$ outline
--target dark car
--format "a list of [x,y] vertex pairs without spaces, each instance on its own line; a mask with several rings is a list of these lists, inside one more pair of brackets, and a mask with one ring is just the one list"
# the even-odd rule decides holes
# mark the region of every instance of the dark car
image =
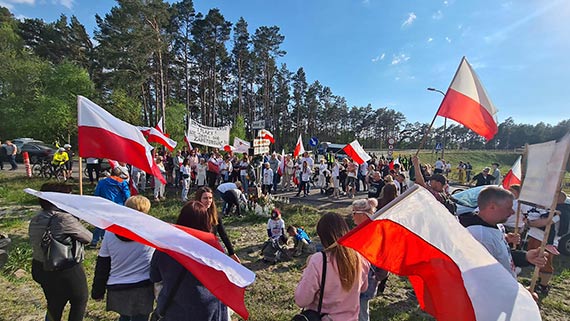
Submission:
[[20,149],[22,151],[16,155],[16,162],[23,162],[23,158],[22,153],[24,152],[28,152],[29,157],[32,164],[42,159],[46,159],[51,160],[54,154],[57,150],[57,148],[53,146],[40,141],[31,141],[23,144]]

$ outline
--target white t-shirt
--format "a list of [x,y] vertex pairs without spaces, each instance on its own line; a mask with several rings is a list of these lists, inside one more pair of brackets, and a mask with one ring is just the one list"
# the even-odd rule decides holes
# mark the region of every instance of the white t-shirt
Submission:
[[310,157],[304,157],[302,158],[301,159],[301,167],[304,161],[308,162],[307,163],[309,168],[312,169],[314,166],[314,160]]
[[273,183],[273,170],[270,168],[266,168],[263,173],[263,184],[266,185],[272,185]]
[[310,181],[310,177],[312,172],[310,168],[311,167],[306,167],[308,168],[303,168],[301,174],[301,179],[303,182],[307,182]]
[[[514,214],[510,216],[507,220],[503,225],[504,225],[511,228],[515,228],[516,215],[517,207],[518,200],[515,199],[513,202],[513,208]],[[524,214],[528,212],[531,208],[530,206],[521,203],[521,208],[519,218],[518,228],[522,230],[524,226]]]
[[[528,236],[533,237],[541,242],[544,236],[544,232],[541,228],[535,227],[530,227],[528,232]],[[538,210],[538,213],[533,211],[528,212],[528,220],[533,221],[541,218],[541,215],[548,215],[549,211],[547,210]],[[556,227],[560,219],[559,215],[554,215],[552,221],[551,231]],[[555,246],[558,242],[559,237],[557,235],[554,242]]]
[[444,165],[442,161],[441,160],[437,160],[435,163],[435,168],[438,169],[443,169],[444,167]]
[[268,221],[267,228],[271,233],[271,237],[273,238],[277,238],[281,236],[285,227],[284,219],[280,219],[276,220],[270,218]]
[[359,169],[360,173],[362,176],[366,176],[368,172],[368,164],[369,163],[365,162],[364,163],[360,165]]
[[332,176],[334,177],[338,177],[339,175],[340,170],[339,168],[339,164],[336,162],[335,162],[332,168]]
[[247,167],[249,166],[249,162],[243,161],[241,161],[240,164],[240,176],[246,176],[247,174]]
[[497,229],[480,225],[476,225],[468,226],[467,229],[477,241],[479,241],[498,262],[505,267],[505,268],[512,276],[516,278],[514,261],[513,262],[509,246],[505,239],[505,235],[503,226],[499,224]]
[[149,280],[150,264],[154,249],[134,241],[128,242],[122,241],[113,233],[107,232],[103,240],[98,256],[111,258],[111,266],[110,275],[106,285],[123,284],[130,284],[139,282]]
[[188,180],[191,176],[191,169],[189,165],[185,165],[187,166],[182,166],[180,167],[180,171],[182,175],[188,175]]

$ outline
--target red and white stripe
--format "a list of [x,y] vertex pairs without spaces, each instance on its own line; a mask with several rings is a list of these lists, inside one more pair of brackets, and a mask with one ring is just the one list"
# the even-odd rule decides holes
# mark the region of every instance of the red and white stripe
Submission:
[[501,320],[522,321],[541,320],[539,309],[528,291],[512,277],[511,273],[498,263],[480,243],[474,239],[468,231],[458,223],[455,217],[424,188],[415,185],[373,216],[370,220],[361,224],[338,241],[342,245],[355,249],[374,265],[396,274],[408,277],[414,289],[421,308],[431,314],[439,321],[474,321]]
[[164,121],[162,117],[161,116],[160,120],[159,120],[154,128],[159,131],[159,132],[164,134]]
[[503,188],[508,189],[512,185],[516,184],[520,185],[522,181],[522,173],[521,164],[522,156],[519,156],[515,162],[512,167],[503,179],[502,186],[503,184]]
[[364,150],[357,140],[354,140],[354,141],[344,147],[343,149],[350,158],[360,165],[367,161],[371,159],[371,158]]
[[25,189],[27,193],[49,201],[61,209],[93,225],[119,235],[152,247],[168,254],[185,267],[220,300],[245,319],[249,318],[244,299],[245,288],[253,283],[255,279],[254,273],[224,254],[222,248],[213,234],[187,228],[174,226],[149,215],[142,213],[130,208],[116,204],[100,197],[49,192],[39,192],[32,189]]
[[159,178],[161,182],[166,183],[155,162],[152,153],[152,147],[146,140],[138,128],[113,116],[113,115],[83,96],[78,96],[78,135],[79,155],[84,158],[91,157],[112,159],[130,164],[154,176]]
[[238,153],[248,153],[249,149],[251,145],[250,142],[244,140],[237,137],[234,137],[234,144],[233,142],[234,151]]
[[299,155],[303,154],[305,151],[302,140],[302,138],[301,134],[300,134],[294,150],[293,157],[295,158]]
[[[131,195],[132,196],[138,195],[138,188],[134,182],[134,181],[132,177],[129,172],[128,176],[129,182],[128,182]],[[110,166],[111,170],[120,165],[116,160],[107,159],[108,162]]]
[[498,131],[496,115],[497,110],[489,98],[476,73],[467,61],[464,56],[436,115],[452,119],[464,125],[488,140],[492,139]]
[[148,143],[157,143],[162,145],[168,149],[168,150],[172,151],[177,147],[177,142],[173,140],[168,137],[162,132],[156,128],[148,127],[138,127],[139,129],[147,139]]
[[271,143],[275,143],[274,137],[272,133],[265,129],[261,129],[258,134],[259,137],[263,139],[268,139]]

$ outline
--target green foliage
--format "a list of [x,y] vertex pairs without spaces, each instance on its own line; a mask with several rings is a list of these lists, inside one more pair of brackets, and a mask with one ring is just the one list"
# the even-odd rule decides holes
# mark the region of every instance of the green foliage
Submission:
[[107,105],[107,110],[113,115],[131,124],[140,126],[145,125],[141,116],[141,106],[140,102],[136,99],[127,94],[125,90],[120,88],[113,91],[110,97],[110,101]]
[[239,115],[237,115],[234,123],[230,131],[230,143],[233,143],[234,139],[234,137],[237,137],[242,139],[246,139],[246,131],[245,124],[243,116]]
[[184,104],[178,103],[171,103],[166,110],[166,125],[167,131],[171,138],[178,142],[177,148],[181,150],[181,146],[185,145],[183,139],[185,134],[186,128],[184,121],[184,116],[186,113],[186,108]]

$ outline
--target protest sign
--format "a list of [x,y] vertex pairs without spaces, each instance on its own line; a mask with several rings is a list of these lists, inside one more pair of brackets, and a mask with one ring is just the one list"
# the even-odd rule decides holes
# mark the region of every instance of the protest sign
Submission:
[[218,147],[222,146],[229,144],[230,126],[218,127],[209,127],[198,124],[195,120],[190,120],[188,128],[187,136],[190,142],[206,146],[215,147],[220,148]]

